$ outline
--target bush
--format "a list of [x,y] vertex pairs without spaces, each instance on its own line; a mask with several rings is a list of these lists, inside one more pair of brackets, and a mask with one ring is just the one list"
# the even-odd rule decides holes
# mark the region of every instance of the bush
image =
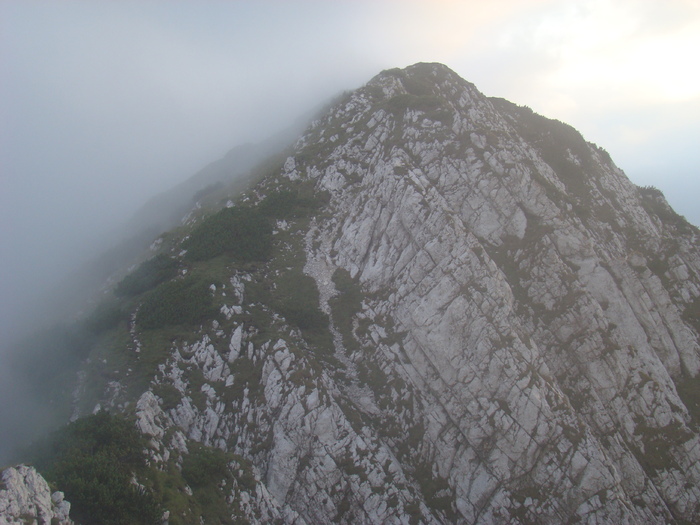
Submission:
[[272,230],[268,220],[263,214],[250,208],[241,208],[236,207],[224,209],[206,219],[193,230],[189,238],[182,245],[187,251],[186,258],[193,261],[210,259],[225,253],[242,262],[265,260],[269,257],[272,241]]
[[218,486],[224,478],[231,477],[227,467],[228,459],[225,453],[220,449],[197,446],[189,454],[184,456],[182,471],[183,477],[190,487],[194,489],[202,488],[211,485]]
[[288,190],[281,190],[269,194],[259,205],[260,212],[267,216],[281,219],[284,218],[289,218],[293,216],[293,213],[298,204],[298,198],[296,193]]
[[349,349],[354,350],[359,346],[353,336],[353,319],[356,314],[362,310],[362,300],[363,296],[358,281],[352,279],[349,273],[346,270],[338,268],[333,274],[332,279],[339,294],[329,299],[329,304],[331,308],[336,326],[342,335],[345,346]]
[[302,188],[299,190],[283,190],[272,192],[259,204],[258,208],[261,213],[267,216],[279,219],[287,219],[312,216],[321,207],[327,202],[329,196],[322,193],[316,194],[308,188]]
[[673,210],[666,200],[663,193],[657,188],[653,186],[646,186],[644,187],[638,187],[638,192],[641,198],[640,203],[647,213],[657,216],[663,222],[667,225],[673,226],[682,234],[691,234],[697,232],[697,227],[689,223],[684,217]]
[[226,496],[231,493],[233,476],[227,464],[234,458],[220,449],[206,447],[192,442],[190,448],[190,453],[184,456],[182,468],[182,477],[192,490],[194,502],[201,512],[202,523],[234,524],[234,520],[231,514],[232,510],[226,503]]
[[313,278],[300,272],[289,272],[284,279],[279,281],[275,295],[280,313],[290,322],[296,325],[303,331],[309,331],[318,333],[327,331],[329,323],[328,318],[320,309],[319,305],[320,301],[317,287]]
[[52,435],[37,462],[37,466],[47,479],[65,492],[67,500],[71,502],[71,517],[81,524],[159,524],[162,512],[150,493],[131,482],[133,474],[145,471],[146,461],[144,452],[145,440],[132,423],[121,417],[111,415],[106,412],[100,412],[70,424]]
[[117,285],[114,292],[116,296],[129,297],[138,295],[153,288],[159,284],[173,278],[177,273],[177,264],[175,260],[163,254],[159,254],[143,263],[133,272],[125,277]]
[[162,284],[148,295],[140,307],[137,316],[137,324],[145,329],[153,329],[171,325],[188,324],[195,324],[216,315],[217,311],[212,305],[213,301],[209,290],[206,284],[192,277],[170,281]]

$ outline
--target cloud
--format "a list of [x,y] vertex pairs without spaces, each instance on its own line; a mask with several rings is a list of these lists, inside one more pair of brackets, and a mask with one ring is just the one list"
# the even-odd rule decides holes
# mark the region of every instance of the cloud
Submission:
[[70,254],[85,253],[100,233],[124,220],[153,194],[179,182],[238,143],[262,139],[340,91],[358,87],[382,69],[426,61],[442,61],[490,96],[501,96],[581,128],[587,138],[604,146],[630,175],[651,167],[654,144],[673,149],[673,161],[687,172],[700,165],[696,149],[677,137],[695,132],[700,80],[694,62],[700,53],[700,3],[696,1],[606,0],[381,1],[217,2],[62,2],[9,0],[0,4],[0,33],[3,39],[0,82],[0,162],[3,167],[0,206],[4,277],[13,288],[0,287],[0,294],[15,295],[46,282],[76,261]]

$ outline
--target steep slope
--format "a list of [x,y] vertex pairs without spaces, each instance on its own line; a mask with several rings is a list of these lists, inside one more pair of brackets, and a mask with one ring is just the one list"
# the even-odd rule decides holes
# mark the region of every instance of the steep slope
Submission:
[[[220,494],[236,517],[265,522],[275,519],[288,523],[691,523],[700,520],[699,416],[700,249],[697,230],[672,211],[657,189],[635,187],[600,148],[585,142],[574,129],[503,100],[487,98],[443,65],[420,64],[401,70],[387,70],[341,100],[301,136],[280,165],[265,169],[252,191],[193,214],[189,223],[161,238],[152,248],[158,256],[116,287],[115,320],[101,327],[75,394],[75,416],[101,406],[133,414],[140,430],[151,439],[151,463],[166,472],[180,468],[198,443],[237,454],[230,467],[236,481]],[[180,508],[169,515],[171,523],[185,523],[197,513]],[[161,500],[165,509],[175,509],[173,500]]]
[[[635,188],[601,150],[585,143],[573,129],[500,101],[490,101],[444,67],[422,65],[383,74],[356,93],[301,140],[300,149],[324,150],[305,162],[288,161],[286,176],[315,179],[317,186],[330,192],[333,220],[319,221],[309,259],[325,267],[326,279],[338,268],[348,270],[365,292],[365,305],[358,317],[372,323],[355,360],[380,370],[386,378],[375,390],[377,401],[390,407],[380,427],[422,428],[423,435],[411,458],[414,465],[426,462],[449,487],[456,511],[469,521],[515,518],[557,522],[576,515],[588,519],[646,521],[697,518],[697,432],[675,385],[685,387],[698,373],[697,321],[698,261],[697,231],[675,216],[654,191]],[[414,395],[414,406],[403,412],[390,406],[408,392]],[[401,389],[386,386],[402,381],[411,386]],[[373,324],[389,339],[372,334]]]

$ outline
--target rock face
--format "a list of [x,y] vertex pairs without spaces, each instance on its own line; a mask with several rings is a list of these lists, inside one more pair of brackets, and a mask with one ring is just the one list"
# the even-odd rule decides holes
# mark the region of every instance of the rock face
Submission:
[[46,524],[71,525],[74,523],[69,519],[70,503],[64,500],[63,492],[56,492],[52,494],[46,481],[33,467],[20,465],[5,469],[2,473],[2,483],[0,487],[0,523],[7,524]]
[[228,502],[251,521],[279,520],[288,523],[684,523],[700,522],[700,345],[700,248],[698,230],[672,211],[658,190],[633,186],[604,150],[586,142],[573,128],[502,100],[487,98],[443,65],[421,64],[384,72],[338,102],[303,134],[280,165],[269,170],[237,204],[263,207],[275,196],[296,196],[292,213],[277,205],[271,260],[248,266],[227,258],[220,266],[187,263],[181,241],[187,233],[174,234],[160,247],[193,273],[219,271],[208,288],[219,311],[190,332],[159,342],[132,317],[127,346],[113,350],[141,368],[147,383],[132,381],[127,374],[104,390],[101,406],[135,407],[139,429],[150,437],[155,464],[179,463],[192,441],[233,452],[251,464],[256,483],[230,497]]

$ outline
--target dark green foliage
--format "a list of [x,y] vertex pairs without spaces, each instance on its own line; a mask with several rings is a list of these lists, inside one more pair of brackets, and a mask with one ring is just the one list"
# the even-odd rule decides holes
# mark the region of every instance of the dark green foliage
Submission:
[[211,294],[206,283],[192,277],[170,281],[162,284],[148,295],[140,307],[137,316],[137,324],[143,329],[154,329],[172,325],[189,324],[195,324],[216,315],[217,311],[214,307]]
[[437,72],[439,77],[444,78],[449,70],[437,64],[430,64],[420,63],[406,70],[396,69],[385,71],[384,74],[390,74],[400,79],[407,93],[394,96],[385,102],[386,108],[396,116],[402,116],[408,108],[424,112],[426,117],[432,120],[441,122],[447,126],[451,126],[453,117],[452,110],[445,99],[435,94],[436,81],[440,80],[433,74]]
[[678,395],[686,407],[696,428],[700,428],[700,376],[698,377],[692,378],[684,374],[680,379],[675,380],[675,383]]
[[[545,187],[550,197],[556,202],[561,200],[570,201],[574,206],[577,212],[590,209],[590,191],[587,179],[589,175],[596,172],[593,158],[588,144],[577,130],[571,126],[555,119],[550,119],[533,112],[530,108],[517,106],[504,99],[490,98],[491,102],[499,109],[510,115],[509,119],[523,138],[538,149],[544,161],[554,170],[561,181],[565,184],[568,195],[563,195],[555,188]],[[581,161],[579,166],[570,160],[569,154],[575,155]]]
[[324,196],[305,195],[303,191],[297,190],[279,190],[271,193],[258,205],[258,209],[263,215],[279,219],[287,219],[312,216],[325,202]]
[[131,297],[140,294],[153,288],[159,284],[175,277],[177,273],[177,262],[173,259],[163,254],[159,254],[143,263],[133,272],[125,277],[116,286],[114,291],[115,295],[123,297]]
[[663,470],[680,468],[672,452],[672,447],[686,442],[694,435],[677,421],[673,419],[666,427],[650,427],[643,421],[637,420],[634,435],[639,435],[644,446],[643,452],[633,445],[632,449],[635,453],[640,464],[648,474],[653,475]]
[[419,483],[427,505],[432,509],[443,511],[452,521],[455,517],[455,513],[452,509],[452,500],[453,502],[452,490],[447,479],[442,477],[433,475],[431,463],[423,462],[416,465],[414,474],[416,479]]
[[413,95],[420,96],[432,95],[438,82],[446,80],[450,74],[450,70],[441,64],[435,63],[418,63],[404,70],[397,68],[385,71],[382,73],[392,75],[400,79],[408,92]]
[[[233,475],[227,465],[234,457],[218,449],[207,447],[194,443],[190,447],[190,453],[184,457],[182,469],[182,476],[193,492],[193,499],[201,510],[201,515],[205,523],[233,524],[230,510],[226,502],[226,496],[231,490]],[[246,477],[244,484],[249,481]]]
[[37,463],[38,468],[50,482],[55,483],[66,495],[66,499],[71,502],[71,518],[82,524],[159,524],[162,512],[152,495],[146,490],[131,483],[132,476],[145,470],[144,440],[131,421],[105,412],[100,412],[70,424],[52,435],[45,445]]
[[386,108],[397,116],[402,116],[406,110],[411,109],[424,112],[427,117],[433,120],[439,121],[446,125],[451,125],[452,114],[448,105],[444,99],[440,97],[429,95],[424,95],[400,94],[389,99],[386,103]]
[[297,205],[298,198],[295,192],[287,190],[282,190],[271,193],[259,204],[258,208],[264,215],[277,218],[287,218],[292,216],[293,212]]
[[152,390],[155,395],[161,398],[162,402],[161,406],[163,410],[169,410],[178,406],[182,397],[181,393],[170,383],[161,383],[153,386]]
[[682,216],[677,213],[668,205],[662,192],[654,186],[646,186],[644,187],[639,187],[638,191],[641,198],[641,204],[648,213],[656,216],[667,225],[675,227],[680,233],[689,234],[696,232],[697,228],[691,224]]
[[698,334],[700,334],[700,297],[696,297],[693,301],[686,306],[684,310],[682,315],[683,319],[695,329]]
[[293,271],[286,274],[278,283],[275,292],[275,299],[280,313],[290,322],[298,326],[301,330],[319,333],[327,331],[329,322],[327,316],[319,309],[319,294],[314,279],[304,274],[300,271]]
[[193,261],[210,259],[222,254],[227,254],[241,262],[246,262],[266,260],[269,256],[271,248],[272,232],[268,219],[260,212],[250,208],[235,207],[223,209],[205,220],[194,229],[188,239],[182,245],[187,251],[186,258]]
[[182,467],[182,474],[185,480],[192,489],[202,488],[212,484],[217,485],[229,475],[226,455],[222,450],[200,446],[193,449],[190,454],[186,455]]
[[332,311],[335,324],[338,330],[342,334],[344,345],[351,350],[358,348],[358,344],[353,335],[353,319],[356,314],[361,311],[362,307],[361,303],[363,297],[359,283],[351,278],[350,273],[343,269],[337,269],[334,273],[332,279],[339,294],[328,300]]

